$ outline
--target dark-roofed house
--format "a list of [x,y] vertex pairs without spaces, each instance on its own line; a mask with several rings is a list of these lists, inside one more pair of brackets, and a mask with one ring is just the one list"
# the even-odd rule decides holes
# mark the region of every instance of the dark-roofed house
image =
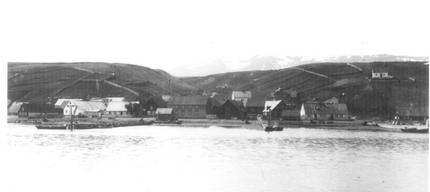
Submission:
[[231,100],[227,100],[220,108],[220,109],[217,113],[218,118],[225,119],[244,119],[245,117],[246,110],[242,102],[242,101]]
[[252,119],[256,119],[258,114],[262,114],[263,108],[264,110],[265,99],[263,98],[256,98],[256,97],[248,100],[246,107],[248,118]]
[[428,106],[416,106],[412,107],[408,106],[396,106],[396,110],[399,114],[400,119],[403,120],[423,121],[425,121],[428,117]]
[[282,120],[294,121],[298,121],[302,120],[300,118],[300,108],[294,108],[292,109],[284,109],[282,112],[281,117],[282,115]]
[[204,96],[194,95],[196,96],[175,96],[171,98],[167,105],[169,108],[173,108],[173,110],[177,113],[177,117],[180,118],[206,118],[207,113],[207,109],[208,97]]
[[38,118],[43,117],[61,117],[63,113],[63,109],[56,109],[54,105],[48,104],[25,103],[24,103],[19,109],[18,114],[19,117]]
[[302,104],[300,111],[301,120],[348,120],[349,118],[347,106],[346,104],[336,104],[318,103],[314,102],[312,103],[306,103]]

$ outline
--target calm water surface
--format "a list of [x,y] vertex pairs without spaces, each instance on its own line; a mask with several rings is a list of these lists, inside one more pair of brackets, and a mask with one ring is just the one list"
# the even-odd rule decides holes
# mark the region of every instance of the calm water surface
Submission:
[[43,130],[38,130],[31,126],[8,124],[7,128],[0,129],[0,184],[0,191],[170,191],[241,191],[245,192],[278,191],[355,191],[360,192],[371,191],[410,192],[428,191],[428,135],[416,134],[318,129],[288,129],[281,132],[268,134],[262,131],[241,129],[207,128],[149,127],[134,127],[100,130],[78,130],[74,132]]

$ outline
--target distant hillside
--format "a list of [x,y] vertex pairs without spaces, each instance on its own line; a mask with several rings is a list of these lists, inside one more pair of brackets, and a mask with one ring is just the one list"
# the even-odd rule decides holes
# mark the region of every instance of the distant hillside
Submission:
[[149,95],[159,95],[170,92],[170,89],[178,93],[186,93],[194,90],[194,88],[178,79],[161,70],[156,70],[145,67],[135,65],[114,63],[85,62],[77,63],[16,63],[12,62],[8,64],[8,99],[12,100],[40,102],[47,102],[49,97],[72,97],[76,98],[116,96],[124,96],[131,100],[140,94]]
[[[203,77],[195,77],[181,78],[187,83],[201,89],[212,90],[217,86],[227,85],[236,90],[251,90],[253,93],[253,97],[268,98],[273,96],[273,92],[279,88],[286,90],[297,92],[301,102],[314,99],[319,99],[323,100],[333,97],[339,98],[342,102],[347,103],[352,114],[363,116],[388,116],[394,113],[397,107],[423,107],[428,108],[428,73],[428,64],[419,61],[415,62],[382,62],[360,63],[319,63],[303,65],[278,70],[260,71],[235,72],[211,75]],[[371,74],[372,70],[387,72],[394,77],[390,80],[371,80]]]

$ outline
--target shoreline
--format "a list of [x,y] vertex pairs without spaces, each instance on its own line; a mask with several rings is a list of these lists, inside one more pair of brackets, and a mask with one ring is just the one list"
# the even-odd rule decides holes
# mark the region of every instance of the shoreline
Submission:
[[[235,129],[244,129],[263,130],[260,123],[255,120],[249,120],[250,124],[245,124],[245,121],[239,120],[211,119],[180,119],[181,123],[179,124],[165,122],[167,123],[159,122],[148,125],[139,124],[140,120],[142,119],[146,122],[155,120],[152,118],[118,118],[114,120],[110,119],[78,119],[78,124],[91,124],[97,126],[91,129],[95,129],[118,128],[132,126],[161,126],[184,127],[198,127],[207,128],[215,126],[219,127]],[[358,120],[354,121],[336,121],[328,123],[314,123],[303,121],[281,121],[279,124],[287,129],[292,128],[328,129],[359,131],[372,131],[379,132],[377,131],[392,132],[401,132],[400,129],[385,128],[377,126],[366,126],[362,124],[365,120]],[[26,119],[15,119],[15,121],[8,119],[8,123],[13,123],[31,125],[36,125],[40,124],[41,120],[37,119],[30,120]],[[43,123],[60,124],[66,124],[68,123],[67,119],[61,118],[56,119],[51,119]]]

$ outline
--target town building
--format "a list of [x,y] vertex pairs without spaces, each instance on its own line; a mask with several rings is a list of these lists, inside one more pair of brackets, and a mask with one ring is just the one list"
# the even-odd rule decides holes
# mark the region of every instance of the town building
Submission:
[[398,111],[400,120],[405,121],[426,121],[428,118],[429,117],[428,112],[428,106],[412,106],[414,107],[408,106],[396,106],[396,111],[397,113]]
[[252,95],[251,91],[233,91],[232,93],[231,100],[237,101],[241,101],[244,105],[245,106],[247,105],[247,101],[252,97]]
[[273,119],[281,119],[282,117],[282,112],[285,108],[286,110],[286,104],[281,100],[272,100],[270,101],[265,101],[265,103],[263,111],[262,111],[264,116],[267,118],[269,115],[269,111],[270,113],[270,117]]
[[207,109],[208,97],[204,96],[195,95],[193,96],[175,96],[169,101],[167,105],[169,108],[173,108],[173,109],[176,113],[178,118],[206,118],[207,113]]
[[18,115],[18,113],[23,103],[24,105],[24,102],[23,102],[12,102],[8,108],[8,115]]
[[306,103],[302,104],[300,111],[300,119],[303,120],[348,120],[349,116],[347,106],[346,104],[333,104],[321,103],[314,102],[310,103]]
[[64,109],[66,106],[70,101],[82,101],[82,99],[63,99],[61,98],[57,100],[55,104],[55,108],[62,109]]
[[115,117],[126,117],[131,115],[128,111],[126,106],[130,104],[129,102],[121,101],[112,101],[110,102],[109,102],[106,108],[105,114],[108,116]]
[[66,102],[68,102],[66,106],[64,107],[63,112],[64,116],[66,117],[70,117],[71,115],[75,116],[88,117],[101,117],[106,109],[106,105],[102,102],[96,101],[86,101],[73,100],[69,101]]
[[160,96],[154,96],[150,98],[145,102],[144,108],[146,112],[146,115],[150,115],[151,116],[155,115],[157,108],[166,108],[167,106],[167,102]]
[[255,97],[248,100],[246,107],[247,114],[249,119],[257,119],[257,115],[262,114],[263,109],[264,111],[265,99],[263,98],[259,98]]
[[156,113],[155,111],[156,116],[156,120],[159,121],[172,121],[176,120],[174,113],[172,108],[157,108]]
[[246,111],[246,110],[242,102],[240,101],[231,100],[227,100],[227,101],[223,103],[217,112],[217,117],[221,119],[245,119]]
[[19,117],[38,118],[55,118],[62,117],[62,110],[60,109],[56,109],[54,105],[48,104],[25,103],[24,103],[19,107],[18,114]]

